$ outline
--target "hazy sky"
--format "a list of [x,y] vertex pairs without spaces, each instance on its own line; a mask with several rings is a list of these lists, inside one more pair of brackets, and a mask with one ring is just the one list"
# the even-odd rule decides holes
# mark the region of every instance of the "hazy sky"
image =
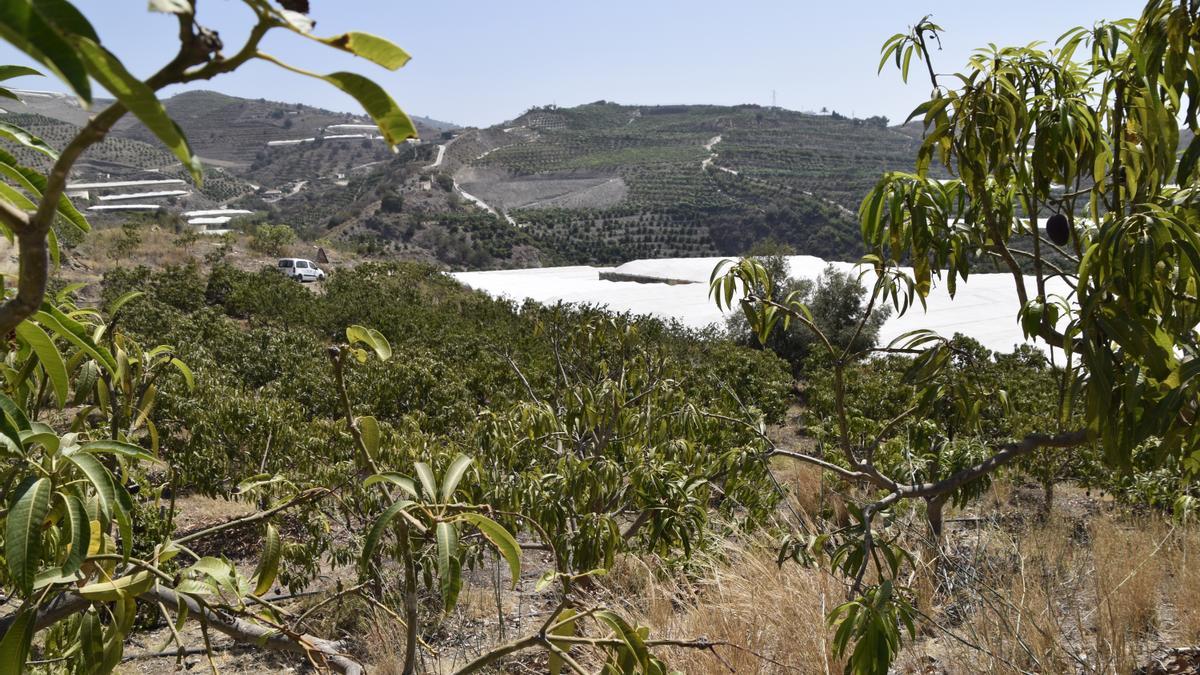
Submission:
[[[935,54],[938,71],[958,70],[971,50],[989,42],[1016,44],[1057,38],[1065,29],[1100,19],[1137,15],[1143,3],[1136,0],[818,0],[743,0],[739,2],[688,0],[311,0],[318,34],[328,35],[355,28],[388,37],[413,54],[413,61],[394,74],[282,31],[264,44],[264,51],[316,71],[353,69],[378,79],[408,112],[467,125],[487,125],[515,117],[530,106],[551,103],[566,106],[602,99],[624,103],[771,103],[773,89],[779,106],[800,110],[833,109],[862,117],[881,114],[900,120],[929,92],[927,82],[917,78],[904,87],[893,69],[876,76],[880,43],[928,13],[946,29],[943,52]],[[164,62],[175,46],[175,18],[147,12],[145,0],[76,0],[75,4],[91,18],[104,43],[136,73],[146,76]],[[338,110],[355,110],[355,102],[325,84],[255,62],[234,74],[198,86],[247,97],[305,103]],[[199,0],[199,22],[219,30],[230,54],[245,36],[252,16],[238,0]],[[63,89],[56,81],[27,78],[13,84],[30,89]],[[0,63],[28,63],[21,53],[0,44]]]

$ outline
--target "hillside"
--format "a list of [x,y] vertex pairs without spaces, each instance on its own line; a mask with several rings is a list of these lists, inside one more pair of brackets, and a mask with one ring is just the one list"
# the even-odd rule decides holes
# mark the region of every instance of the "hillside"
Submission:
[[[859,202],[883,171],[908,167],[920,140],[886,127],[882,119],[856,120],[753,106],[626,106],[602,102],[567,109],[537,108],[512,121],[483,129],[462,130],[452,139],[365,169],[367,177],[349,177],[343,187],[310,190],[307,199],[280,202],[282,213],[312,226],[324,215],[312,211],[319,204],[331,204],[335,216],[326,235],[355,238],[369,250],[408,254],[424,229],[444,231],[439,225],[448,215],[474,209],[480,219],[490,212],[493,231],[508,225],[540,251],[540,262],[607,264],[637,258],[738,254],[767,239],[789,244],[799,252],[834,259],[854,259],[861,253],[855,213]],[[378,208],[388,191],[421,205],[408,214]],[[486,266],[513,264],[505,251],[489,256]],[[432,257],[461,266],[460,256],[451,261],[434,251]]]
[[[423,141],[391,154],[363,117],[301,105],[239,98],[209,91],[192,91],[164,100],[208,169],[204,186],[178,185],[182,194],[149,202],[177,209],[243,208],[290,225],[306,238],[338,238],[369,254],[442,262],[457,269],[572,263],[607,264],[638,258],[740,254],[763,240],[788,244],[800,253],[843,261],[861,254],[855,212],[859,202],[883,171],[909,167],[920,138],[909,130],[888,128],[882,118],[860,120],[753,106],[630,106],[599,102],[571,108],[537,107],[511,121],[482,129],[460,129],[446,123],[415,117]],[[74,178],[89,180],[187,179],[182,170],[135,118],[127,117],[81,162]],[[87,115],[71,97],[25,91],[25,103],[10,105],[2,116],[61,146]],[[26,154],[23,159],[41,167],[45,159]]]

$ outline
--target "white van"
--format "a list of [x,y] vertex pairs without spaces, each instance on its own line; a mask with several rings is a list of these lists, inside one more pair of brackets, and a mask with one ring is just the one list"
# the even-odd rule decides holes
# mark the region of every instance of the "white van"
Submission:
[[278,270],[286,276],[301,282],[310,281],[323,281],[325,278],[325,272],[319,268],[315,262],[306,259],[290,258],[284,258],[278,260]]

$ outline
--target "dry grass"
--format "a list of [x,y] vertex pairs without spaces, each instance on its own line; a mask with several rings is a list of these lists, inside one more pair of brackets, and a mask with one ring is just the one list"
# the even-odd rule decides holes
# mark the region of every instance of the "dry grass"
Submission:
[[626,558],[603,582],[615,598],[624,598],[629,612],[640,624],[649,626],[652,639],[666,638],[692,640],[702,637],[736,646],[715,646],[715,652],[686,648],[659,649],[657,653],[672,669],[688,673],[811,673],[817,675],[841,672],[842,665],[830,652],[830,632],[825,623],[826,612],[841,601],[843,589],[825,573],[791,564],[778,567],[769,542],[757,541],[742,545],[730,543],[724,554],[728,563],[714,563],[698,585],[687,586],[660,579],[646,564],[635,558]]
[[1092,525],[1092,549],[1095,567],[1094,579],[1097,602],[1094,610],[1096,650],[1097,656],[1111,664],[1116,672],[1130,672],[1136,667],[1141,639],[1151,635],[1156,630],[1164,576],[1161,549],[1165,529],[1161,522],[1153,521],[1119,524],[1109,519],[1101,518]]
[[[1103,674],[1130,673],[1154,652],[1168,646],[1192,646],[1200,636],[1200,573],[1192,563],[1200,541],[1200,531],[1179,529],[1162,517],[1128,517],[1113,513],[1082,516],[1059,507],[1046,520],[1013,530],[994,525],[980,531],[958,533],[941,577],[942,585],[933,604],[938,624],[927,639],[903,652],[899,672],[993,673],[1076,672]],[[936,661],[937,671],[925,669]]]

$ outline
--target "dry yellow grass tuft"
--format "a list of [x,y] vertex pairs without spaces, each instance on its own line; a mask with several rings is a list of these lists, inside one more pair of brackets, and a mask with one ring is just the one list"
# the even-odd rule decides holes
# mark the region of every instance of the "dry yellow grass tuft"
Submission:
[[614,598],[623,597],[628,612],[650,628],[652,639],[706,640],[727,645],[715,646],[712,651],[689,648],[661,648],[655,652],[673,669],[692,674],[715,673],[795,673],[819,675],[842,672],[843,664],[831,655],[831,633],[824,619],[828,610],[843,601],[844,589],[826,573],[789,563],[779,568],[769,541],[761,540],[743,544],[730,543],[723,555],[728,562],[712,564],[697,585],[687,586],[663,580],[639,560],[626,558],[603,582]]

